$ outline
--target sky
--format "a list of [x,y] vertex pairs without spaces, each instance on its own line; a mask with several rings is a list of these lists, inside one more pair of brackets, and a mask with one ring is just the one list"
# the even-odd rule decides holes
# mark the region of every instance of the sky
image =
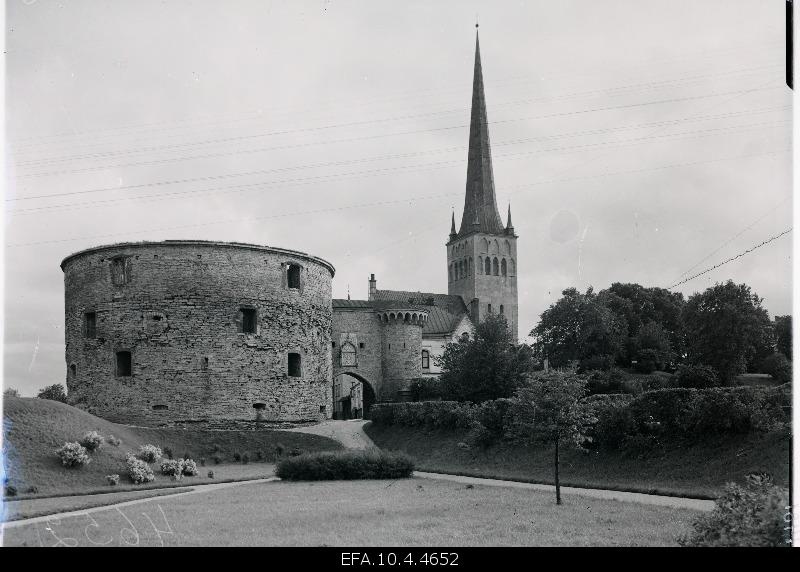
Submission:
[[[32,396],[40,387],[65,381],[63,276],[59,264],[68,254],[97,245],[139,240],[194,239],[246,242],[295,249],[321,257],[335,265],[334,297],[366,298],[368,276],[375,273],[379,288],[447,292],[446,243],[453,211],[459,224],[464,201],[469,114],[477,17],[499,211],[511,208],[518,239],[519,325],[522,336],[536,325],[539,315],[569,287],[602,289],[617,281],[668,288],[791,228],[791,92],[784,82],[784,0],[673,0],[407,1],[134,1],[121,2],[7,0],[5,21],[6,77],[4,383]],[[792,313],[791,233],[674,288],[687,296],[728,279],[752,286],[772,316]]]

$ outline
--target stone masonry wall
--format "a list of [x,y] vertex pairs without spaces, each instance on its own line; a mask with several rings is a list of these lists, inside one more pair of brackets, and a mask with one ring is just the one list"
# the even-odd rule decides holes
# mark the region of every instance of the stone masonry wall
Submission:
[[[334,383],[338,382],[349,387],[351,379],[342,379],[342,374],[351,373],[366,381],[371,385],[377,400],[381,400],[383,393],[381,327],[377,316],[371,307],[361,309],[336,309],[333,316],[332,329],[332,340],[337,344],[333,351],[333,367]],[[356,349],[356,366],[342,366],[340,358],[341,347],[347,341],[353,343]]]
[[411,380],[422,376],[421,361],[422,333],[422,324],[408,323],[402,319],[392,319],[382,324],[383,366],[383,401],[402,400],[402,396],[400,392],[407,389]]
[[[251,421],[257,418],[270,422],[315,420],[330,417],[332,406],[331,319],[331,282],[334,270],[327,262],[298,252],[239,244],[192,241],[168,241],[155,243],[131,243],[93,249],[70,256],[62,262],[65,284],[67,386],[71,402],[111,421],[147,425],[177,424],[188,422]],[[132,375],[128,377],[116,374],[116,351],[131,351]],[[257,333],[242,333],[241,307],[256,309]],[[287,366],[290,351],[301,355],[301,377],[289,377]],[[299,290],[288,288],[287,269],[289,263],[301,266]],[[96,338],[87,337],[85,313],[96,312]]]

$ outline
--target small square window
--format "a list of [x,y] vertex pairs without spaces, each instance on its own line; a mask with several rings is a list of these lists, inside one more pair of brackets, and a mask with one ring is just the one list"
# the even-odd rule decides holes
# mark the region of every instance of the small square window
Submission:
[[249,308],[240,308],[241,316],[241,329],[242,333],[250,333],[255,334],[257,329],[257,314],[255,309]]
[[291,377],[302,377],[301,364],[301,355],[298,353],[288,353],[288,375]]
[[203,371],[207,371],[209,366],[209,359],[206,355],[201,358],[201,370]]
[[321,413],[325,413],[326,411],[326,406],[324,405],[320,405],[319,408],[319,412]]
[[362,341],[360,344],[359,342],[359,347],[360,349],[364,349],[365,345]]
[[128,377],[132,376],[132,357],[130,351],[118,351],[116,354],[116,375],[120,377]]

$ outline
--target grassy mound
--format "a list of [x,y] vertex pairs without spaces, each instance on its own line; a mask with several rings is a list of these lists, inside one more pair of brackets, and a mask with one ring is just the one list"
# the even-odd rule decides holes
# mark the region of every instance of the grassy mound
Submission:
[[[237,462],[246,452],[251,462],[275,462],[281,455],[342,449],[341,445],[330,439],[315,435],[273,430],[243,431],[221,431],[161,428],[156,429],[132,427],[113,423],[66,404],[34,398],[4,398],[4,463],[9,484],[15,486],[20,496],[31,496],[27,492],[32,486],[37,489],[36,496],[84,493],[142,487],[133,485],[127,475],[125,457],[128,452],[136,452],[141,445],[150,444],[171,449],[176,459],[187,454],[199,463],[205,457],[208,469],[199,468],[201,476],[216,465],[215,458],[223,464]],[[83,467],[67,468],[61,465],[54,451],[68,441],[76,441],[92,429],[107,438],[111,435],[121,440],[119,447],[106,443],[91,455],[91,462]],[[120,486],[113,489],[106,484],[105,475],[117,474],[121,476]],[[156,480],[148,486],[163,486],[174,483],[156,470]],[[184,484],[192,484],[192,480],[184,480]]]
[[285,480],[339,480],[408,478],[412,475],[414,468],[413,462],[407,455],[376,450],[359,451],[325,452],[308,454],[281,460],[278,464],[275,472],[278,477]]
[[[731,437],[711,436],[692,446],[674,444],[638,457],[617,452],[597,451],[587,453],[561,449],[561,485],[568,486],[601,488],[678,496],[713,498],[721,492],[727,482],[743,483],[746,473],[768,471],[777,485],[788,486],[791,451],[789,438],[774,434],[751,434]],[[553,484],[553,450],[548,447],[524,447],[502,442],[486,448],[466,447],[466,431],[396,426],[382,426],[369,423],[364,428],[376,445],[386,450],[407,453],[416,460],[416,470]]]

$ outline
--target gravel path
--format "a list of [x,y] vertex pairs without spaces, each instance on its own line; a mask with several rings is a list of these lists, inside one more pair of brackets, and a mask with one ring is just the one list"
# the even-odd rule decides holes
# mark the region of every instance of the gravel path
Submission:
[[329,420],[315,425],[290,429],[288,431],[313,434],[330,438],[340,442],[345,448],[361,450],[376,446],[364,431],[363,426],[369,422],[361,419],[355,419],[353,420]]

